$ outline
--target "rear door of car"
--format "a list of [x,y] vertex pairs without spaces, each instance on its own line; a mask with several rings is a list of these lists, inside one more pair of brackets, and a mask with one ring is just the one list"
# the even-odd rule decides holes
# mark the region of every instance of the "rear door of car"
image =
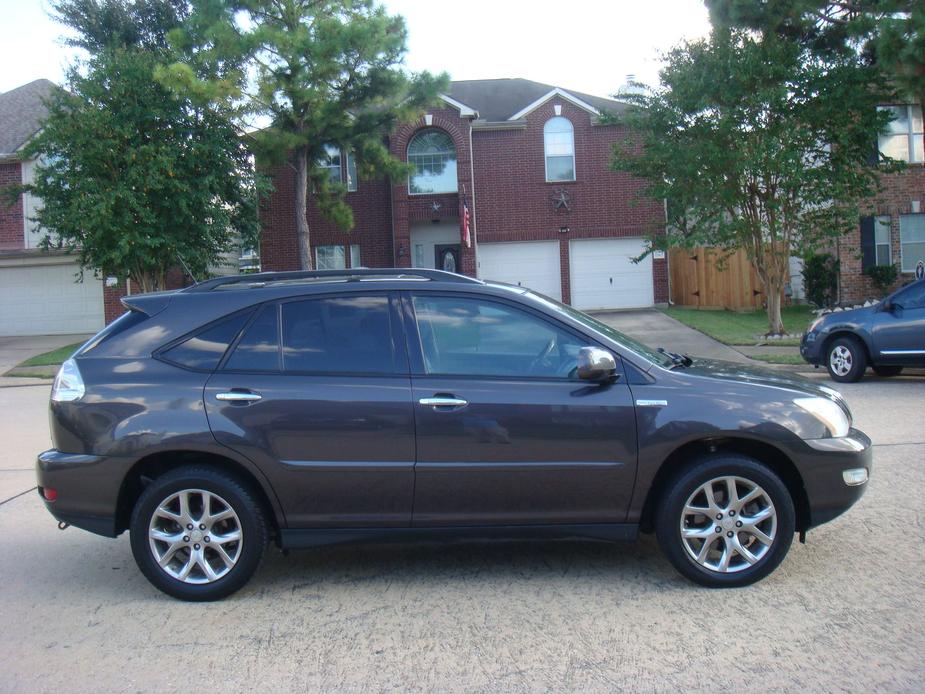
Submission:
[[920,281],[897,293],[892,299],[893,310],[881,310],[874,314],[872,336],[878,363],[891,364],[920,365],[925,364],[925,281]]
[[397,294],[370,291],[303,297],[264,305],[252,318],[206,385],[204,396],[210,424],[216,439],[256,462],[271,480],[283,507],[289,527],[335,527],[406,526],[410,524],[413,488],[414,428],[409,372],[404,338],[400,331]]
[[576,379],[577,350],[594,342],[529,307],[485,296],[420,291],[404,295],[417,437],[413,526],[510,525],[621,522],[625,519],[634,481],[637,450],[635,415],[631,393],[623,378],[603,385]]

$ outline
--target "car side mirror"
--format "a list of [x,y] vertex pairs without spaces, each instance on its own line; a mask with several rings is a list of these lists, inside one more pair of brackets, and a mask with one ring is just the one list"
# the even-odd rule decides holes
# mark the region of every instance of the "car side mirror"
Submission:
[[609,351],[595,347],[582,347],[579,351],[578,359],[577,374],[580,379],[598,382],[614,379],[616,375],[616,359]]

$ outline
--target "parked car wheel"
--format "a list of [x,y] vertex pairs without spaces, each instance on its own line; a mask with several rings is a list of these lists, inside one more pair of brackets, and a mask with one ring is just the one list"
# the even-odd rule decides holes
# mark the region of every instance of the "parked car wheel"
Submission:
[[826,365],[831,378],[838,382],[849,383],[858,381],[863,375],[867,366],[867,356],[863,345],[855,338],[846,336],[835,339],[828,346],[826,352]]
[[873,370],[876,375],[882,377],[892,377],[901,374],[903,367],[899,366],[873,366]]
[[190,601],[207,601],[221,599],[240,589],[256,571],[268,542],[267,520],[261,506],[249,491],[231,476],[208,467],[188,467],[174,470],[156,479],[146,487],[135,505],[130,522],[130,535],[133,554],[140,569],[154,586],[173,597]]
[[765,465],[744,456],[722,454],[701,459],[674,479],[668,486],[657,509],[656,533],[663,551],[678,571],[695,582],[708,587],[737,587],[751,584],[767,576],[779,565],[789,550],[795,529],[795,510],[788,490],[778,476]]

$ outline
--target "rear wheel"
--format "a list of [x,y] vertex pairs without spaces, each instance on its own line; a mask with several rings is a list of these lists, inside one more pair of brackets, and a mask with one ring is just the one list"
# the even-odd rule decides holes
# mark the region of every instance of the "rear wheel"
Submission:
[[735,587],[748,585],[764,578],[778,566],[789,550],[795,529],[795,509],[786,486],[768,467],[752,459],[734,455],[717,455],[702,459],[676,477],[668,486],[657,509],[656,532],[663,551],[678,571],[695,582],[708,587]]
[[883,365],[881,366],[873,366],[873,370],[876,375],[882,377],[891,377],[899,375],[902,371],[903,367],[899,366],[887,366]]
[[826,355],[826,365],[831,378],[838,382],[856,382],[862,377],[867,366],[867,356],[863,345],[855,338],[846,336],[835,339],[827,346]]
[[232,477],[209,467],[180,468],[161,476],[148,485],[134,507],[130,527],[132,551],[139,568],[155,587],[176,598],[193,601],[206,601],[224,598],[242,587],[258,567],[268,541],[267,521],[260,505],[249,490]]

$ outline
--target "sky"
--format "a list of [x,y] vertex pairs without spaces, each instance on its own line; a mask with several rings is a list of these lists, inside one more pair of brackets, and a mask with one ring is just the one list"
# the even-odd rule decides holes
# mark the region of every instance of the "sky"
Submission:
[[[448,72],[453,79],[522,77],[604,97],[617,92],[629,74],[650,85],[658,84],[659,54],[681,41],[705,36],[709,31],[708,16],[702,0],[467,0],[463,3],[434,0],[384,0],[389,11],[404,15],[410,32],[406,65],[412,71]],[[48,16],[49,0],[0,0],[0,93],[42,77],[62,84],[66,68],[76,53],[59,41],[63,28]]]

